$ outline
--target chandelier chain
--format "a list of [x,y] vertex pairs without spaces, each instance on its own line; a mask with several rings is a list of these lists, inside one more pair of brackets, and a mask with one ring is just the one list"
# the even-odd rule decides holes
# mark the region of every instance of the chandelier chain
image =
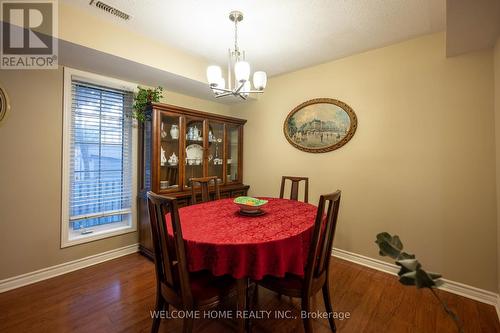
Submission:
[[235,20],[235,53],[238,58],[239,58],[238,40],[238,20]]

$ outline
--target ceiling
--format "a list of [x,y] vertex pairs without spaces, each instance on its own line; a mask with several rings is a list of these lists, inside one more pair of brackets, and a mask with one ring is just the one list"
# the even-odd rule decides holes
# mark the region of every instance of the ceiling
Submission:
[[258,0],[248,1],[234,0],[230,1],[214,0],[210,1],[194,0],[100,0],[133,16],[129,21],[123,21],[88,5],[89,0],[62,0],[67,4],[78,6],[96,15],[115,22],[137,33],[146,35],[161,42],[206,59],[210,62],[224,66],[227,61],[227,49],[233,45],[233,25],[228,18],[228,13],[232,10],[241,10],[245,17],[239,28],[239,46],[246,50],[247,58],[254,70],[265,70],[271,76],[276,75],[347,56],[367,50],[377,48],[425,34],[445,30],[445,0]]

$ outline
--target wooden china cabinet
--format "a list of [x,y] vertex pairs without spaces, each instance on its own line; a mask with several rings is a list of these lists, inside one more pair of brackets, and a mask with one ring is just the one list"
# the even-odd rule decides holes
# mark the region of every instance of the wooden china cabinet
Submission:
[[189,179],[194,177],[215,176],[219,179],[221,198],[228,198],[246,195],[250,186],[242,184],[243,166],[243,127],[247,120],[198,111],[171,105],[154,103],[150,105],[151,121],[145,121],[141,126],[139,141],[140,170],[139,175],[139,248],[141,253],[151,258],[153,254],[151,234],[146,194],[149,190],[158,194],[177,198],[179,207],[191,205],[191,191]]

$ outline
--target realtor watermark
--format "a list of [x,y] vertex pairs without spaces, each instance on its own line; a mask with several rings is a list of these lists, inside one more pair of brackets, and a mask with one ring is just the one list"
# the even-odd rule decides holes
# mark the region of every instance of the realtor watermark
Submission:
[[310,319],[327,319],[332,318],[340,321],[349,319],[351,315],[350,312],[339,312],[311,311],[313,312],[301,311],[299,313],[289,310],[283,310],[269,311],[265,310],[251,311],[247,310],[243,311],[221,310],[210,310],[206,311],[194,310],[174,310],[172,311],[162,310],[160,311],[150,311],[151,318],[172,319],[253,319],[281,319],[288,320],[309,318]]
[[0,0],[0,15],[2,23],[1,29],[0,58],[0,69],[56,69],[58,66],[58,44],[57,33],[58,29],[57,0],[36,0],[26,1]]

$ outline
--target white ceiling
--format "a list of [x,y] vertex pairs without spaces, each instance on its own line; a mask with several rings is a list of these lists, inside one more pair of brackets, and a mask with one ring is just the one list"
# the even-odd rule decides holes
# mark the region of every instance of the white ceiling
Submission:
[[254,0],[250,1],[234,0],[229,1],[215,0],[101,0],[131,15],[131,20],[125,22],[88,5],[89,0],[62,0],[66,3],[78,6],[141,34],[147,35],[159,41],[207,59],[208,61],[224,66],[227,61],[227,49],[233,45],[233,25],[228,18],[228,13],[232,10],[243,11],[245,18],[239,26],[239,46],[246,50],[247,58],[254,70],[265,70],[272,76],[387,45],[421,35],[445,30],[445,0]]

